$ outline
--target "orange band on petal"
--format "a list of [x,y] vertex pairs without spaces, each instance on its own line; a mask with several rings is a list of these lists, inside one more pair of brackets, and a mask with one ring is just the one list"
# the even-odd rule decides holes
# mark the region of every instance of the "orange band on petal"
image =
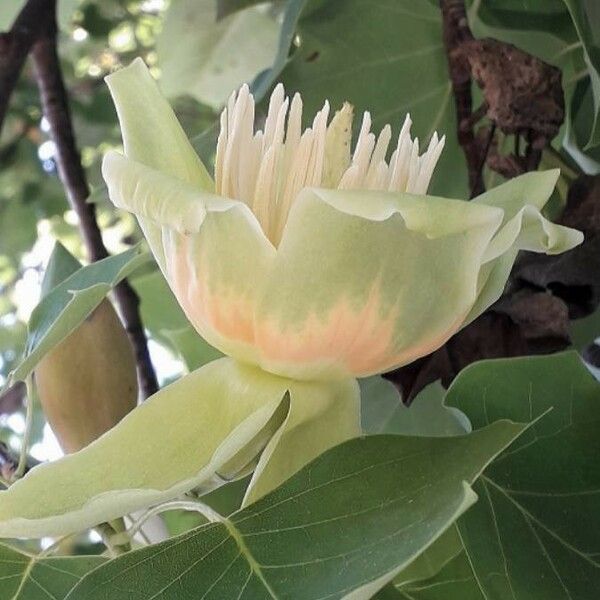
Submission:
[[[206,339],[220,347],[215,338],[253,346],[255,341],[252,303],[245,300],[243,296],[235,295],[217,287],[211,289],[209,283],[209,266],[197,256],[193,260],[193,239],[183,235],[178,243],[174,258],[170,264],[173,290],[189,320]],[[219,348],[226,352],[228,348]]]
[[384,317],[377,288],[373,288],[367,301],[357,310],[347,298],[343,298],[322,317],[313,313],[308,316],[298,329],[292,326],[282,327],[272,319],[257,324],[257,339],[265,365],[280,370],[277,365],[284,369],[286,364],[293,370],[321,364],[325,371],[334,370],[340,375],[377,370],[382,361],[388,359],[393,351],[393,335],[398,309],[393,306]]

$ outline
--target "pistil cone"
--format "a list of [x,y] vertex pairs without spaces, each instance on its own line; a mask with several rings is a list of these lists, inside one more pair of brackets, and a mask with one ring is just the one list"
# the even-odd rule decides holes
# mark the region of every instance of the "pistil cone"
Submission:
[[134,356],[128,337],[111,303],[106,298],[81,325],[44,357],[35,371],[35,380],[41,404],[47,420],[65,453],[77,452],[117,424],[137,403],[138,389]]

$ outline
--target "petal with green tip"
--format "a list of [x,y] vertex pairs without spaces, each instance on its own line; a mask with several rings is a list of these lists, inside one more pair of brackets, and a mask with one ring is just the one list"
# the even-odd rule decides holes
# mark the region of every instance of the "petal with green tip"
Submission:
[[110,197],[114,204],[134,213],[160,230],[160,245],[164,252],[163,271],[170,286],[191,323],[208,342],[226,354],[253,364],[258,364],[255,335],[254,315],[264,279],[270,271],[276,253],[275,249],[267,239],[247,205],[200,191],[182,181],[145,166],[113,152],[106,155],[103,164],[103,174],[108,186]]
[[[212,179],[195,152],[168,102],[161,93],[155,81],[141,58],[137,58],[128,66],[117,71],[105,78],[114,101],[119,119],[125,152],[127,156],[148,166],[179,179],[201,190],[211,191],[215,188]],[[153,221],[139,217],[139,222],[161,269],[164,265],[164,256],[160,241],[160,227]]]
[[223,482],[218,474],[222,468],[230,477],[232,461],[242,466],[252,460],[258,451],[255,442],[281,403],[287,389],[286,381],[226,358],[212,362],[160,391],[128,415],[115,427],[83,450],[55,461],[38,466],[0,495],[0,537],[39,537],[47,535],[60,535],[85,529],[142,508],[174,498],[193,488],[208,490]]
[[583,240],[583,234],[579,231],[550,222],[542,215],[541,210],[549,200],[559,175],[558,169],[542,172],[528,173],[513,179],[479,196],[470,202],[476,204],[501,208],[504,214],[502,224],[487,249],[479,278],[477,300],[465,321],[465,325],[475,319],[501,296],[519,251],[524,250],[549,254],[560,254],[580,244]]

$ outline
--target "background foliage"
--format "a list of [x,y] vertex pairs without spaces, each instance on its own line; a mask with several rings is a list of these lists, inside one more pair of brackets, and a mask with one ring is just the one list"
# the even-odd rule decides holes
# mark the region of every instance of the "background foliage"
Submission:
[[[418,371],[408,387],[416,397],[409,409],[402,403],[396,387],[380,377],[362,381],[364,432],[388,435],[351,442],[326,454],[256,506],[238,513],[241,485],[228,485],[205,500],[230,519],[215,527],[196,515],[169,512],[162,526],[178,538],[136,551],[103,566],[104,558],[37,556],[40,546],[30,541],[0,548],[0,598],[117,598],[103,582],[114,579],[132,589],[131,576],[148,586],[137,591],[142,599],[170,584],[157,565],[181,576],[182,589],[204,589],[215,597],[230,597],[245,581],[248,597],[339,597],[385,575],[396,578],[377,597],[415,599],[593,598],[600,587],[598,428],[600,392],[592,377],[600,328],[599,298],[600,116],[600,7],[595,0],[474,0],[466,4],[473,34],[509,42],[561,69],[566,111],[565,123],[542,156],[541,168],[561,166],[562,173],[551,211],[586,231],[586,244],[559,262],[519,263],[512,283],[519,295],[505,297],[470,333],[460,335],[446,348],[453,370]],[[376,128],[390,122],[395,129],[408,111],[423,145],[435,130],[447,134],[446,148],[432,188],[434,193],[467,198],[467,167],[456,134],[457,126],[438,3],[433,0],[272,0],[63,0],[59,2],[59,50],[70,98],[75,130],[106,245],[115,256],[90,280],[85,267],[76,299],[48,298],[37,309],[42,275],[56,239],[80,259],[85,258],[75,215],[66,202],[30,64],[21,76],[0,136],[0,383],[5,384],[15,367],[23,377],[37,359],[100,301],[117,280],[136,269],[131,281],[141,298],[141,314],[151,342],[152,358],[162,384],[218,356],[191,328],[161,276],[138,249],[123,252],[143,239],[132,217],[109,208],[99,171],[102,153],[121,144],[116,117],[102,76],[141,55],[160,82],[202,158],[211,163],[219,109],[232,90],[247,80],[261,98],[280,80],[289,92],[301,91],[308,116],[328,98],[334,107],[346,100],[371,113]],[[419,448],[428,456],[446,444],[435,470],[417,460],[398,472],[375,466],[368,494],[356,497],[350,514],[336,514],[334,508],[347,491],[330,474],[353,466],[357,455],[368,464]],[[322,484],[324,492],[295,516],[294,535],[286,537],[271,506],[301,490],[307,479]],[[11,393],[0,398],[0,438],[17,451],[24,427],[21,396]],[[39,408],[34,417],[31,460],[45,460],[58,454]],[[52,552],[89,555],[104,551],[98,539],[87,535],[61,541]],[[5,0],[0,4],[0,29],[8,30],[24,2]],[[571,346],[573,353],[466,364],[481,358],[551,351]],[[222,542],[211,566],[195,570],[193,562]],[[500,183],[502,177],[486,166],[483,177],[487,188]],[[385,538],[383,531],[414,526],[409,537]],[[506,452],[503,447],[522,430],[502,419],[528,424],[527,429]],[[466,452],[473,435],[490,439],[475,452]],[[422,484],[428,491],[406,496],[410,484]],[[513,140],[499,133],[498,146],[512,148]],[[406,391],[409,373],[393,380]],[[440,378],[445,385],[460,371],[445,398]],[[326,522],[338,519],[346,524],[337,530]],[[420,525],[427,518],[436,523],[434,531]],[[349,565],[355,565],[356,581],[350,583]],[[502,453],[476,482],[479,474],[498,453]],[[302,566],[323,563],[319,571]],[[482,93],[474,86],[475,105]]]

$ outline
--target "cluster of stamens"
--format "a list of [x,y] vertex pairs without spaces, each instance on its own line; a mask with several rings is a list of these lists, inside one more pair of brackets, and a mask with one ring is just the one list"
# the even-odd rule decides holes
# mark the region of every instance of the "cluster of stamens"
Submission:
[[290,102],[280,83],[271,94],[264,130],[255,130],[255,103],[247,85],[232,94],[221,116],[221,129],[217,145],[215,169],[216,192],[220,195],[245,202],[255,214],[265,233],[274,245],[278,245],[291,207],[299,192],[306,187],[376,190],[425,194],[446,139],[433,133],[426,151],[419,157],[419,140],[410,137],[411,118],[407,115],[397,140],[396,148],[387,162],[386,157],[392,136],[391,125],[385,125],[377,138],[371,131],[371,118],[368,112],[364,113],[361,127],[353,154],[351,148],[353,108],[347,103],[336,113],[328,125],[330,107],[327,101],[314,118],[312,126],[302,131],[302,98],[296,93]]

